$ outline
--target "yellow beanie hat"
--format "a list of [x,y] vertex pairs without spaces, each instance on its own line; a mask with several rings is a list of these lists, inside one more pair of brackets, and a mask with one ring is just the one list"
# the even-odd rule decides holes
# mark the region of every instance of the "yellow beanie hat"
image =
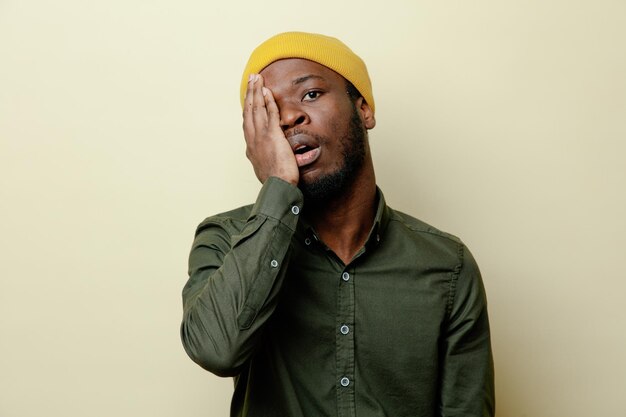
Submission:
[[242,107],[244,102],[249,75],[258,73],[273,62],[283,59],[292,58],[301,58],[316,62],[338,73],[353,84],[374,112],[375,107],[371,83],[365,63],[343,43],[335,38],[318,34],[299,32],[286,32],[274,36],[259,45],[252,53],[243,73],[240,89],[240,95]]

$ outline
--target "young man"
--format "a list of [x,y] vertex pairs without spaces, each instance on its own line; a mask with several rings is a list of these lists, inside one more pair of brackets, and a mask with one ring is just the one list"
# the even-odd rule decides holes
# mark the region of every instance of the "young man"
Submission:
[[248,157],[262,186],[255,204],[211,217],[199,225],[190,255],[189,279],[183,291],[184,315],[180,334],[187,353],[196,363],[217,375],[234,377],[235,384],[231,416],[276,417],[354,416],[365,417],[493,416],[494,412],[493,369],[486,301],[480,273],[470,253],[460,240],[388,206],[376,184],[367,131],[375,126],[375,104],[365,63],[339,40],[316,34],[289,32],[272,37],[253,51],[242,78],[243,127]]

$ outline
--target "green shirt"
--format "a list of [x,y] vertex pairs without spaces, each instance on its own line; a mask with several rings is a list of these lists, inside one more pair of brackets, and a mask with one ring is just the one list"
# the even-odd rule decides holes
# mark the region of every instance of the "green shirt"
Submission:
[[493,367],[485,293],[477,265],[462,241],[387,206],[379,189],[377,214],[367,242],[347,266],[307,226],[302,194],[299,189],[277,178],[269,178],[263,186],[255,204],[205,219],[198,227],[189,260],[189,279],[183,291],[184,315],[180,333],[186,351],[196,363],[219,376],[234,376],[235,386],[230,415],[259,417],[342,416],[375,417],[490,416],[494,414]]

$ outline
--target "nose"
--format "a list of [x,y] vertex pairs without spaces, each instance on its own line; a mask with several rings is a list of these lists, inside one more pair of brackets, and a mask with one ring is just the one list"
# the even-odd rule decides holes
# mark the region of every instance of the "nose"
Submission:
[[309,119],[307,113],[299,106],[292,104],[283,104],[280,108],[280,124],[283,131],[296,127],[303,124],[307,123]]

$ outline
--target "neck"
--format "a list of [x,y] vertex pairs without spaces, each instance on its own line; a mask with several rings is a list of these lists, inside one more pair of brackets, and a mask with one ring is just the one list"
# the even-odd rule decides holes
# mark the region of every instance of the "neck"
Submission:
[[307,217],[314,228],[319,238],[341,259],[344,264],[348,264],[363,246],[373,225],[376,212],[376,185],[373,168],[368,170],[356,180],[352,187],[340,196],[324,204],[308,206],[311,210],[307,212]]

